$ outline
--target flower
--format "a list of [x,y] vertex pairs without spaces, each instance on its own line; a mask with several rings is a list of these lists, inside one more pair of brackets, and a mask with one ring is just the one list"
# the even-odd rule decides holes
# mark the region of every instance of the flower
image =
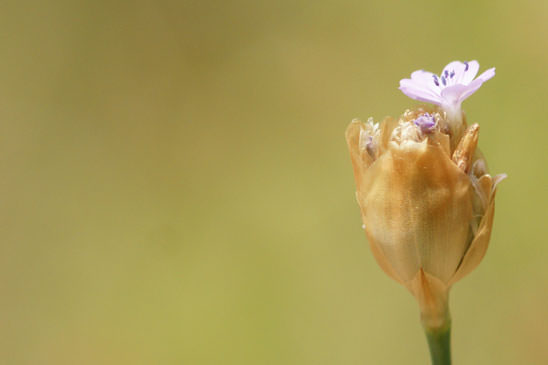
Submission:
[[420,101],[434,104],[440,106],[443,110],[449,114],[449,119],[461,119],[461,103],[480,88],[484,82],[492,78],[495,74],[495,68],[491,68],[484,72],[476,78],[479,68],[479,63],[475,60],[467,62],[453,61],[447,65],[439,75],[422,70],[415,71],[411,75],[411,79],[401,79],[399,89],[406,95],[413,99]]
[[449,322],[448,293],[451,286],[474,269],[482,259],[487,249],[493,221],[496,186],[506,175],[491,176],[487,171],[485,160],[476,148],[479,134],[479,127],[476,123],[466,128],[460,137],[447,133],[449,122],[446,113],[438,107],[419,107],[406,111],[397,121],[387,118],[380,123],[375,123],[371,118],[365,123],[355,120],[347,127],[346,136],[352,162],[357,189],[356,195],[372,252],[381,268],[392,278],[406,287],[418,300],[423,321],[427,328],[439,328]]
[[436,124],[435,118],[429,113],[424,113],[424,114],[420,116],[412,122],[420,129],[421,133],[430,133],[433,131]]

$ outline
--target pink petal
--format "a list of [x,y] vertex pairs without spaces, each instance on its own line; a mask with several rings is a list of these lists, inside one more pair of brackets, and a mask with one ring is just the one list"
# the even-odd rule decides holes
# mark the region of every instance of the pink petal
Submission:
[[439,96],[433,95],[429,92],[419,88],[412,87],[400,86],[399,89],[407,96],[411,98],[419,101],[426,102],[438,105],[441,105],[442,100]]
[[443,73],[446,69],[450,74],[452,70],[453,72],[454,70],[455,74],[454,78],[450,79],[449,80],[449,81],[453,81],[452,84],[455,84],[462,83],[462,79],[464,75],[464,71],[466,67],[464,63],[459,61],[453,61],[446,66],[442,72]]
[[422,70],[417,70],[419,71],[414,71],[411,75],[411,80],[422,86],[429,89],[434,88],[438,88],[434,83],[434,75],[433,73]]
[[439,99],[440,93],[439,88],[438,88],[433,84],[432,83],[433,88],[428,85],[424,85],[421,83],[408,79],[403,79],[401,80],[400,81],[400,87],[403,87],[407,89],[417,90],[427,94],[434,98]]
[[464,101],[464,100],[470,96],[475,92],[482,86],[483,82],[483,80],[478,78],[471,82],[470,84],[466,85],[466,90],[461,94],[460,98],[460,102]]
[[470,83],[475,77],[476,76],[478,71],[479,71],[479,63],[475,60],[473,60],[468,62],[468,70],[464,72],[464,74],[461,80],[461,83],[465,84],[465,85]]
[[432,97],[439,98],[439,88],[437,88],[433,83],[431,88],[430,85],[425,85],[422,83],[409,79],[404,79],[400,80],[400,87],[404,87],[410,89],[416,89],[428,94],[432,96]]
[[441,91],[441,96],[444,100],[446,104],[454,105],[459,104],[465,99],[460,98],[467,90],[469,86],[461,84],[457,84],[455,85],[449,86]]
[[480,79],[484,82],[490,79],[495,76],[495,68],[492,68],[485,71],[480,75],[476,78],[478,79]]

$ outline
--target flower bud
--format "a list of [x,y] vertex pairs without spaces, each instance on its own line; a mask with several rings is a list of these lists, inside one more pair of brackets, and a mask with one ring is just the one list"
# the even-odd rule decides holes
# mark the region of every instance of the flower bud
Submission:
[[488,246],[493,220],[496,185],[504,176],[491,177],[487,172],[485,160],[476,148],[480,126],[474,124],[467,128],[464,119],[460,127],[464,131],[459,135],[449,132],[455,130],[442,110],[421,107],[406,111],[396,122],[389,118],[380,123],[352,121],[345,133],[352,162],[357,189],[356,195],[365,229],[374,257],[383,270],[391,277],[406,287],[418,299],[424,324],[432,329],[441,326],[449,319],[447,303],[449,290],[452,285],[474,269],[482,259]]

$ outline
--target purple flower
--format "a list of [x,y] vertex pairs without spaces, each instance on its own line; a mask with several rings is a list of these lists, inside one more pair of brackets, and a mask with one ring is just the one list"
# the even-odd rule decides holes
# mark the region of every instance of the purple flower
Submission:
[[438,75],[422,70],[415,71],[411,75],[411,79],[401,79],[399,88],[403,93],[413,99],[438,105],[449,111],[456,111],[460,112],[460,106],[462,102],[480,88],[483,83],[491,78],[495,75],[495,68],[491,68],[475,78],[479,69],[479,63],[475,60],[467,62],[453,61],[444,68],[440,75]]
[[414,124],[420,129],[422,133],[430,133],[433,131],[436,124],[435,118],[429,113],[424,113],[416,119],[414,120]]

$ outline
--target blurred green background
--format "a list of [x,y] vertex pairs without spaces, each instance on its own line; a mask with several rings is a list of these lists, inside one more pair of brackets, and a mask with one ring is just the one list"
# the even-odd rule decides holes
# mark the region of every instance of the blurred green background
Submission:
[[414,298],[377,267],[362,231],[350,162],[343,136],[350,119],[396,115],[415,103],[397,89],[399,80],[419,68],[439,72],[448,61],[478,59],[482,70],[496,65],[498,74],[463,105],[470,121],[481,123],[480,144],[493,172],[510,174],[499,190],[494,231],[487,257],[475,272],[454,287],[451,299],[455,364],[546,364],[548,360],[548,276],[546,235],[547,167],[548,1],[288,1],[100,1],[2,2],[0,20],[0,364],[426,364],[429,360]]

